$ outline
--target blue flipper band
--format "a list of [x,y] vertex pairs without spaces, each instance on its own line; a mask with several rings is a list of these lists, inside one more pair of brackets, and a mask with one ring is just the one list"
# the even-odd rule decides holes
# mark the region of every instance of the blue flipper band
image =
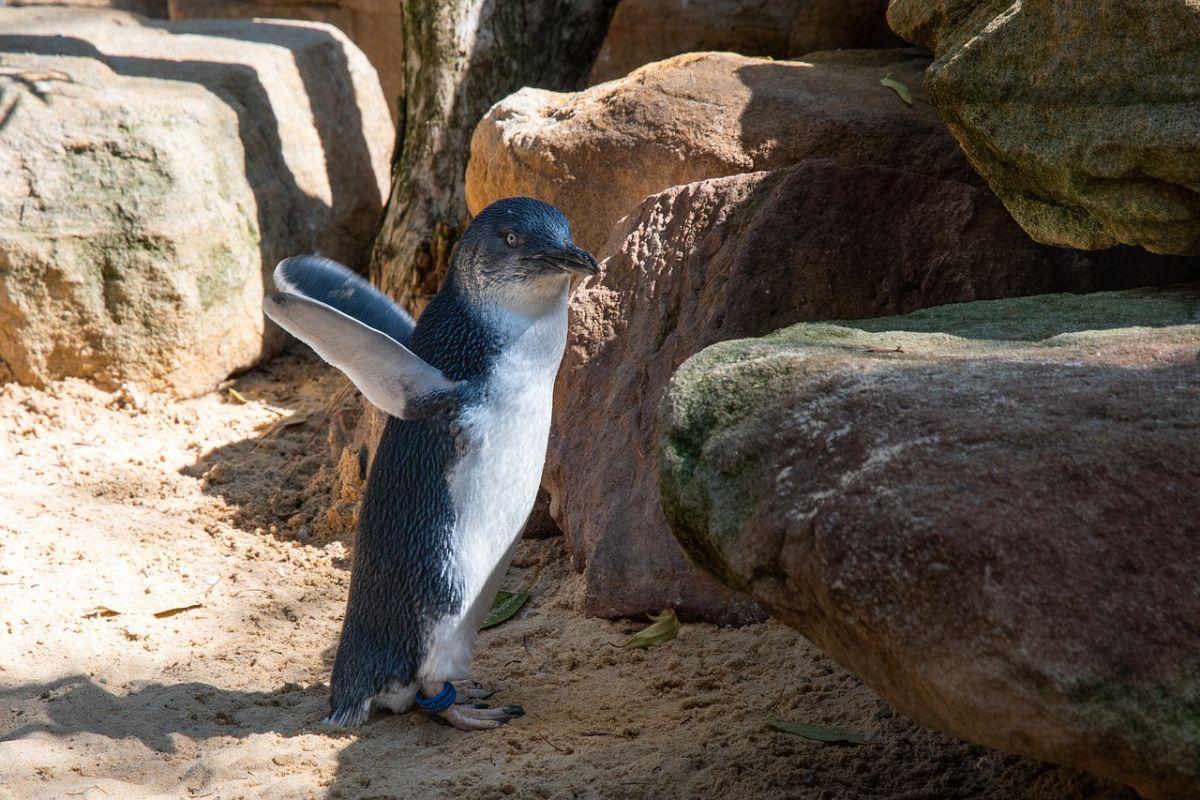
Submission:
[[415,702],[420,708],[429,713],[436,714],[441,712],[453,705],[456,699],[456,691],[454,687],[450,682],[446,682],[440,692],[436,695],[430,698],[424,698],[419,691],[415,698]]

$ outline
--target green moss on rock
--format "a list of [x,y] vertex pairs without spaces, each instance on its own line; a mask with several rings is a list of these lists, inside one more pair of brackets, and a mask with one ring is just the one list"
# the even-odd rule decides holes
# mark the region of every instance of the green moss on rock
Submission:
[[1134,327],[1161,327],[1199,322],[1197,306],[1200,301],[1200,288],[1183,291],[1146,290],[1130,292],[1108,292],[1085,295],[1057,294],[946,305],[923,310],[902,316],[830,323],[837,326],[871,332],[901,331],[925,333],[942,333],[969,339],[1024,341],[1041,341],[1064,333]]
[[756,452],[747,448],[735,470],[705,460],[706,446],[754,429],[759,411],[795,402],[805,386],[821,387],[821,382],[812,380],[832,358],[845,359],[848,351],[869,359],[889,356],[898,346],[908,357],[938,353],[974,356],[1034,344],[1076,344],[1090,332],[1200,324],[1200,285],[1170,290],[1144,290],[1083,295],[1059,294],[945,305],[901,316],[861,320],[797,324],[759,338],[720,342],[694,355],[677,369],[660,408],[660,489],[664,514],[681,548],[695,564],[739,588],[740,579],[726,568],[725,550],[737,544],[744,521],[753,510],[758,482],[767,478],[757,466]]

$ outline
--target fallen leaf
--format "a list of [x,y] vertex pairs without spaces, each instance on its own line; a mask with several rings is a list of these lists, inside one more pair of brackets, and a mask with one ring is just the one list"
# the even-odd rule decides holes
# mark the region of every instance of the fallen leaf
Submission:
[[83,618],[103,618],[116,616],[122,613],[102,605],[98,605],[83,614]]
[[186,606],[171,608],[153,613],[153,616],[160,619],[170,617],[183,612],[203,607],[202,603],[194,603]]
[[839,728],[808,725],[780,720],[767,720],[768,726],[784,732],[800,736],[805,738],[830,744],[853,745],[865,744],[871,741],[874,736],[864,735],[854,731]]
[[912,106],[913,102],[911,93],[905,85],[899,81],[894,79],[889,74],[880,80],[880,84],[895,91],[902,101],[908,106]]
[[650,626],[630,636],[620,647],[627,648],[644,648],[661,645],[675,638],[680,630],[680,623],[673,609],[668,608],[656,615],[648,615],[653,622]]
[[242,394],[235,389],[229,387],[228,392],[230,397],[240,404],[248,404],[250,401]]
[[515,592],[503,591],[498,592],[480,629],[488,628],[500,624],[515,615],[529,598],[531,589],[540,575],[540,564],[532,575],[520,589]]
[[512,617],[522,607],[529,597],[529,592],[517,592],[499,591],[481,626],[481,629],[492,627]]

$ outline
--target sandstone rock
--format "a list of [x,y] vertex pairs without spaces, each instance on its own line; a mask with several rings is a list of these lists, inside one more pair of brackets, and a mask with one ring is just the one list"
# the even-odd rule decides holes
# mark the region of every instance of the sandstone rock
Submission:
[[1092,250],[1120,243],[1137,244],[1157,253],[1200,254],[1200,82],[1196,81],[1200,52],[1200,6],[1190,0],[1166,0],[1150,4],[1116,0],[1062,4],[1047,0],[892,0],[888,17],[894,29],[909,40],[936,50],[937,59],[925,77],[925,91],[970,159],[1019,222],[1036,240]]
[[[672,373],[689,355],[718,340],[763,334],[796,321],[899,313],[939,303],[1077,288],[1081,278],[1092,289],[1096,270],[1028,239],[987,189],[876,166],[847,167],[812,159],[796,167],[772,173],[742,174],[675,187],[648,199],[615,230],[601,280],[578,291],[572,300],[568,347],[559,377],[544,484],[576,565],[586,573],[586,611],[604,616],[622,616],[672,605],[687,615],[725,622],[745,621],[755,612],[702,577],[685,563],[668,533],[658,504],[657,407]],[[1160,266],[1134,271],[1145,280],[1173,280],[1196,273],[1185,260],[1142,256]]]
[[903,44],[902,40],[891,31],[886,18],[887,0],[809,0],[798,5],[789,41],[789,51],[794,58],[820,50],[895,47]]
[[132,12],[149,17],[165,19],[168,15],[168,0],[6,0],[5,4],[13,7],[32,6],[54,6],[81,7],[97,9],[109,9]]
[[[805,62],[779,62],[721,53],[688,54],[644,67],[626,78],[571,95],[525,88],[495,105],[478,125],[472,138],[466,188],[468,207],[475,214],[495,199],[518,194],[533,195],[560,206],[572,222],[575,241],[597,253],[616,222],[650,194],[701,179],[786,166],[809,157],[830,157],[845,165],[884,164],[940,178],[982,184],[920,92],[920,78],[928,59],[911,51],[885,50],[813,54]],[[915,106],[909,107],[878,81],[888,74],[912,88]]]
[[239,19],[272,18],[330,23],[341,30],[367,57],[377,71],[389,111],[394,121],[405,91],[404,81],[403,20],[401,4],[393,0],[284,0],[169,0],[169,17],[174,20],[229,18]]
[[1147,798],[1193,798],[1200,783],[1200,600],[1197,498],[1200,486],[1200,283],[1181,289],[1077,296],[1057,295],[947,306],[895,318],[794,326],[763,338],[719,343],[681,366],[662,405],[662,491],[667,520],[692,562],[758,601],[821,647],[901,711],[932,727],[994,747],[1091,770],[1132,784]]
[[789,53],[789,41],[798,4],[784,0],[641,0],[622,0],[617,6],[589,76],[589,86],[622,77],[641,66],[685,53],[704,51],[731,51],[747,55],[786,58]]
[[276,328],[266,329],[260,306],[264,277],[281,257],[315,249],[350,263],[361,262],[381,208],[392,131],[373,72],[361,54],[331,27],[305,24],[218,22],[143,25],[135,16],[118,12],[0,8],[0,118],[0,378],[36,384],[67,376],[86,377],[109,389],[127,381],[188,394],[206,390],[232,372],[251,366],[284,340]]
[[724,51],[780,59],[825,50],[898,46],[904,43],[888,27],[885,14],[888,0],[726,0],[622,0],[615,12],[589,78],[590,85],[618,78],[644,65],[689,52]]

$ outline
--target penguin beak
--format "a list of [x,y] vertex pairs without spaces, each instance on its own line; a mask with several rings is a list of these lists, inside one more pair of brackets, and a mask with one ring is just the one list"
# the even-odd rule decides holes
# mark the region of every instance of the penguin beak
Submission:
[[572,244],[561,247],[550,247],[538,253],[533,259],[550,263],[569,273],[584,276],[593,276],[600,273],[600,269],[594,257],[586,251]]

